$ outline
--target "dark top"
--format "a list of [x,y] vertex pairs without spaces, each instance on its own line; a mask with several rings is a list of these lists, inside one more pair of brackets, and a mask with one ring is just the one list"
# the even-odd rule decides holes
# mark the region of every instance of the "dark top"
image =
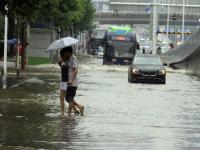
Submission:
[[61,81],[64,82],[68,82],[68,67],[66,63],[65,65],[62,61],[58,63],[61,68]]

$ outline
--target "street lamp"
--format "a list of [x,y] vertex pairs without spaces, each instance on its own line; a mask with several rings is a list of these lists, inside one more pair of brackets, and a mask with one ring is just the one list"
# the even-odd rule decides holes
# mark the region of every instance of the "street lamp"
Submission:
[[4,76],[8,75],[7,74],[7,49],[8,45],[7,44],[8,30],[8,16],[7,18],[8,7],[6,3],[5,5],[5,22],[4,37]]
[[154,0],[153,3],[153,26],[152,39],[153,37],[152,42],[152,48],[154,55],[156,53],[156,49],[157,37],[157,28],[158,24],[157,15],[157,4],[156,0]]
[[182,44],[184,41],[184,36],[185,22],[185,0],[183,0],[183,6],[182,11],[183,9],[182,14]]
[[168,4],[167,13],[167,42],[169,42],[169,26],[170,12],[170,5],[169,7],[170,3],[170,0],[168,0]]

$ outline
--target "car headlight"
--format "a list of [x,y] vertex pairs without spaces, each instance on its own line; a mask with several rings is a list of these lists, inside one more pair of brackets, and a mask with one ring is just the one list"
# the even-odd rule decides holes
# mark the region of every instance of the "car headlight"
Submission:
[[132,73],[135,74],[140,74],[140,71],[137,69],[132,69]]
[[163,69],[159,71],[159,75],[165,75],[166,74],[166,70],[164,69]]

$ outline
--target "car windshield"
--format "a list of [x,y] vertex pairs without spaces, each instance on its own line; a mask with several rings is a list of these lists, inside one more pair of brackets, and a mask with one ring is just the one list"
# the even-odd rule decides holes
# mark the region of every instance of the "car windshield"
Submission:
[[139,64],[150,65],[148,64],[155,65],[161,65],[161,62],[159,58],[157,57],[135,57],[134,62],[134,64]]

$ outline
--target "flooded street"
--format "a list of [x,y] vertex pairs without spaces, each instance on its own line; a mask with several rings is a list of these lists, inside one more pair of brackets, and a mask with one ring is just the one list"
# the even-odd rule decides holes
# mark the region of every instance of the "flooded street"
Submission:
[[[142,150],[200,150],[200,144],[200,78],[187,75],[181,71],[168,70],[166,85],[152,84],[132,84],[128,83],[127,74],[128,66],[102,66],[100,60],[89,58],[81,58],[80,63],[80,84],[77,93],[76,99],[81,103],[85,105],[85,117],[76,116],[71,118],[64,117],[60,117],[59,86],[60,75],[58,66],[54,65],[45,65],[30,69],[31,75],[18,78],[20,82],[9,84],[8,90],[0,90],[0,149],[56,149],[79,150],[130,150],[128,149]],[[12,79],[7,80],[10,83]]]

